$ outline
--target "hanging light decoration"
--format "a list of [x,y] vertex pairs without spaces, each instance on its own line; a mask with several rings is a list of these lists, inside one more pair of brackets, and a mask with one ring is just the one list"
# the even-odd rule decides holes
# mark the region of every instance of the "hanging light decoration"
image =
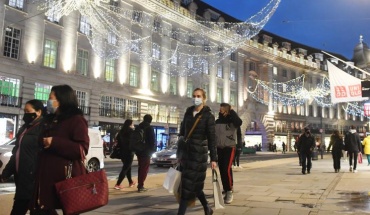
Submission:
[[[161,71],[161,67],[163,63],[170,63],[171,67],[169,72],[171,75],[186,76],[204,72],[205,66],[214,66],[242,46],[250,39],[256,35],[264,26],[276,10],[281,0],[272,0],[259,12],[244,22],[235,23],[223,22],[200,21],[187,18],[193,25],[191,30],[183,29],[174,29],[160,24],[160,20],[165,19],[170,19],[174,13],[173,9],[153,11],[149,12],[136,10],[130,10],[116,6],[109,0],[33,0],[34,3],[38,3],[38,10],[45,11],[46,15],[53,14],[58,17],[67,16],[73,11],[77,11],[89,21],[90,31],[86,35],[95,53],[103,59],[118,59],[121,55],[130,51],[152,66],[156,70]],[[163,47],[159,44],[155,44],[152,37],[153,34],[157,34],[160,38],[167,37],[171,37],[171,42],[176,44],[170,47]],[[145,37],[139,32],[132,30],[130,25],[138,26],[139,31],[148,31]],[[142,0],[141,4],[154,4],[149,0]],[[177,60],[178,64],[174,63]]]

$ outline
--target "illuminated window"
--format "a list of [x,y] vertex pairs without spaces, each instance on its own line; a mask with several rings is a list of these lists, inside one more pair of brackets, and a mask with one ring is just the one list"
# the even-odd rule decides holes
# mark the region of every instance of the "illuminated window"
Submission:
[[138,67],[136,66],[132,65],[130,66],[129,81],[129,85],[134,87],[138,87],[138,72],[139,74]]
[[34,98],[43,101],[45,104],[49,98],[49,95],[51,91],[52,86],[50,85],[43,84],[39,83],[35,83],[35,87]]
[[88,105],[88,101],[89,101],[87,92],[76,90],[75,93],[76,91],[76,96],[78,101],[79,107],[83,112],[84,114],[88,114],[89,112]]
[[152,57],[155,59],[160,59],[161,52],[160,51],[160,46],[158,44],[154,43],[152,45]]
[[207,60],[204,60],[202,61],[203,73],[209,75],[209,64]]
[[194,67],[194,57],[190,56],[188,59],[187,66],[188,69],[190,69]]
[[142,11],[133,11],[132,16],[132,20],[139,23],[142,21]]
[[21,30],[13,28],[14,27],[6,27],[5,29],[4,48],[4,53],[3,51],[4,56],[15,59],[18,59],[19,55],[20,46]]
[[178,64],[178,51],[174,51],[176,52],[172,55],[171,62],[171,64],[176,65]]
[[230,80],[232,81],[236,81],[236,69],[232,67],[230,69]]
[[140,36],[138,34],[134,33],[132,33],[131,36],[131,51],[135,53],[139,53],[141,49]]
[[81,14],[80,21],[80,32],[86,35],[90,35],[91,33],[91,25],[87,17],[82,15]]
[[52,6],[47,12],[46,15],[46,19],[50,21],[55,23],[59,23],[60,19],[61,18],[59,13],[57,12],[60,11],[60,7],[56,7],[55,4],[53,8]]
[[109,82],[114,82],[115,70],[115,59],[108,59],[110,60],[106,60],[105,69],[105,80]]
[[187,83],[187,97],[192,98],[193,88],[193,82],[190,80],[188,80]]
[[107,40],[109,44],[117,45],[115,44],[117,44],[117,37],[114,33],[110,32],[108,32],[108,36]]
[[216,102],[218,103],[222,103],[222,90],[223,92],[222,88],[217,88]]
[[223,66],[219,64],[217,66],[217,77],[219,78],[223,78]]
[[235,106],[236,104],[236,91],[232,91],[234,90],[230,91],[230,105]]
[[176,95],[177,93],[177,77],[175,76],[171,76],[170,79],[170,91],[169,91],[171,95]]
[[151,90],[155,91],[159,91],[159,88],[160,76],[159,72],[153,70],[151,76]]
[[[20,80],[19,79],[15,79],[2,76],[0,76],[0,95],[2,95],[0,98],[1,103],[3,102],[3,98],[6,98],[6,96],[12,96],[19,97],[20,84]],[[4,96],[5,94],[5,97],[2,97]]]
[[137,114],[139,110],[139,102],[135,100],[128,100],[127,111],[133,114]]
[[78,74],[85,76],[87,76],[89,64],[89,55],[88,51],[82,49],[78,49],[77,58],[77,62],[76,69]]
[[58,42],[53,40],[45,39],[44,50],[44,55],[43,66],[51,68],[56,68],[57,62],[57,52]]

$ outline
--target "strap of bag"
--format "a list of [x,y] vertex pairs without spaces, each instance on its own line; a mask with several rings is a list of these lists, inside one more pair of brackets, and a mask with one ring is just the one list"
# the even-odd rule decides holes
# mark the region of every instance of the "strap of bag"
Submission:
[[218,175],[216,170],[214,169],[212,169],[212,180],[213,182],[217,182],[218,180]]
[[200,114],[197,118],[192,127],[185,140],[186,143],[188,139],[190,139],[191,136],[195,128],[199,122],[202,116],[202,114]]
[[[85,172],[86,175],[88,172],[87,168],[86,170],[85,159],[86,158],[85,153],[83,148],[80,144],[79,148],[80,148],[81,159],[81,163],[83,167],[81,168],[85,169],[80,172]],[[64,167],[66,168],[65,171],[66,179],[68,179],[72,178],[72,170],[73,162],[71,161],[69,161],[68,166]]]

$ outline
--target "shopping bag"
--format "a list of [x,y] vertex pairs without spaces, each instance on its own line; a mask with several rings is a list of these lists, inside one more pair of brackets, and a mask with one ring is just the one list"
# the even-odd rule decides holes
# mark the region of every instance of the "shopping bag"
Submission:
[[362,157],[362,153],[358,153],[358,163],[361,164],[363,159]]
[[181,179],[181,172],[175,168],[170,167],[167,173],[164,181],[163,186],[169,193],[173,193],[177,191],[179,187]]
[[223,209],[225,208],[224,201],[221,189],[220,184],[218,180],[218,175],[216,170],[214,168],[212,171],[212,179],[213,191],[214,199],[215,209]]
[[110,154],[110,158],[115,159],[121,159],[121,150],[120,148],[117,144],[113,146],[112,153]]

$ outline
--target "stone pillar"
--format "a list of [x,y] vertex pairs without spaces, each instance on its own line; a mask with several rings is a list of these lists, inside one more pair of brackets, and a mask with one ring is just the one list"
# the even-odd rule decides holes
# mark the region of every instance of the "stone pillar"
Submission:
[[[120,36],[123,38],[119,40],[122,41],[120,45],[122,50],[122,54],[119,58],[117,62],[117,72],[118,82],[121,84],[128,84],[129,82],[130,62],[130,47],[131,46],[127,47],[127,42],[125,42],[125,40],[130,41],[131,39],[131,32],[123,28],[120,31]],[[120,21],[123,26],[127,27],[127,29],[131,29],[131,21],[123,18]],[[128,10],[132,10],[132,5],[128,4],[124,1],[120,1],[121,7],[126,9]]]
[[244,93],[244,88],[248,86],[245,85],[244,78],[245,78],[244,73],[244,59],[245,55],[241,53],[237,53],[237,63],[236,72],[238,84],[237,97],[237,104],[238,112],[240,107],[243,107],[245,99],[243,98],[245,97]]
[[224,58],[222,62],[223,70],[223,102],[229,103],[230,101],[230,63],[229,58]]
[[63,16],[63,28],[61,37],[60,52],[60,56],[59,60],[61,67],[60,67],[63,71],[68,73],[76,70],[76,56],[77,48],[76,50],[77,44],[77,30],[79,23],[78,24],[79,19],[79,15],[76,11],[71,13],[67,16]]
[[171,50],[171,41],[170,37],[172,28],[170,23],[165,21],[162,21],[163,31],[163,35],[169,35],[167,36],[162,36],[161,47],[161,56],[163,61],[161,63],[160,84],[161,92],[163,93],[167,93],[169,92],[170,78],[170,66]]
[[[0,1],[0,35],[4,35],[4,29],[6,28],[5,23],[5,1]],[[4,45],[3,44],[3,42],[4,36],[1,36],[0,39],[0,44]]]
[[[152,41],[151,39],[146,39],[142,41],[142,57],[140,61],[140,88],[143,90],[150,90],[151,69],[151,65],[146,61],[151,57]],[[141,37],[146,38],[144,37],[149,37],[153,36],[151,30],[146,27],[142,27],[142,33]],[[152,17],[150,17],[150,21],[147,22],[151,23],[153,22],[153,21]]]
[[[210,73],[209,79],[210,77],[209,86],[209,99],[211,102],[215,102],[216,101],[217,87],[217,80],[216,76],[217,72],[217,65],[216,58],[212,57],[209,60],[209,66],[210,64],[209,71],[209,75]],[[215,52],[215,50],[211,50],[211,52]]]

